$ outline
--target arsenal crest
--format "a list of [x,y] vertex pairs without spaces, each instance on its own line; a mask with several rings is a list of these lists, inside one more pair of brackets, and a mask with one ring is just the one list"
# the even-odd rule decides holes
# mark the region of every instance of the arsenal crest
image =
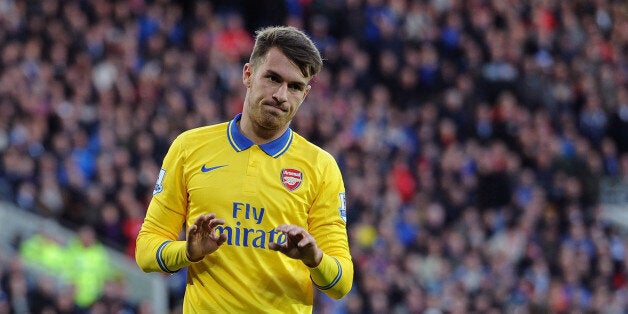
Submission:
[[302,172],[298,170],[289,168],[285,168],[287,169],[282,169],[281,174],[281,179],[282,183],[289,191],[293,191],[298,188],[301,184],[303,176]]

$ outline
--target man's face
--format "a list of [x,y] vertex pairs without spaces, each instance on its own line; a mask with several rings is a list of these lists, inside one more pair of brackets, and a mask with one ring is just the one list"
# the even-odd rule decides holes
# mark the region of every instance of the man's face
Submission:
[[311,88],[308,84],[310,78],[303,76],[297,65],[292,62],[277,48],[271,48],[264,59],[258,64],[254,65],[247,63],[243,70],[243,81],[247,89],[247,96],[245,101],[243,113],[249,116],[255,128],[260,128],[264,131],[271,131],[275,130],[279,132],[285,130]]

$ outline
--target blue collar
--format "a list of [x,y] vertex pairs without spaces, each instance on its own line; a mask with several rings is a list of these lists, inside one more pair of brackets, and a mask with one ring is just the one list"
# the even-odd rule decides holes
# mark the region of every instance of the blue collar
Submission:
[[[228,123],[227,134],[229,142],[236,152],[239,152],[247,149],[254,145],[254,143],[240,132],[237,126],[237,122],[241,119],[242,114],[240,113],[235,116],[235,118]],[[267,143],[258,146],[267,154],[272,157],[277,158],[287,151],[291,144],[294,136],[292,131],[289,127],[279,138]]]

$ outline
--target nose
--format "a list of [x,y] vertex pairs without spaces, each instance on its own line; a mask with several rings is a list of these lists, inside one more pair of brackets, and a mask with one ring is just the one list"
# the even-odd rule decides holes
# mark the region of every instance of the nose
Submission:
[[287,101],[287,95],[288,87],[287,83],[282,83],[276,90],[273,95],[273,97],[277,102],[282,103]]

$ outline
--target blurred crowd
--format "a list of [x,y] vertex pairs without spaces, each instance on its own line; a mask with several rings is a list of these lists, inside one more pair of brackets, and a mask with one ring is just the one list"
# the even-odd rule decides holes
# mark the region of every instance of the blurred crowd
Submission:
[[[99,241],[133,257],[135,242],[163,157],[173,138],[186,129],[229,120],[241,110],[244,92],[240,73],[253,45],[253,32],[261,26],[287,24],[306,30],[320,49],[326,62],[291,127],[335,156],[343,173],[347,190],[348,230],[356,271],[353,291],[339,303],[318,295],[316,313],[624,313],[628,312],[627,239],[622,230],[603,219],[599,185],[602,178],[628,179],[628,6],[621,0],[317,0],[251,1],[83,0],[0,0],[0,197],[74,229],[93,228]],[[23,280],[17,290],[10,279],[14,262],[1,265],[0,313],[16,312],[29,306],[29,298],[17,298],[13,291],[37,292],[41,283]],[[169,279],[172,311],[177,311],[184,285],[183,271]],[[74,302],[61,293],[50,302],[49,312],[69,313],[62,306]],[[138,307],[126,306],[126,312],[141,311]],[[106,313],[105,305],[92,307]]]

